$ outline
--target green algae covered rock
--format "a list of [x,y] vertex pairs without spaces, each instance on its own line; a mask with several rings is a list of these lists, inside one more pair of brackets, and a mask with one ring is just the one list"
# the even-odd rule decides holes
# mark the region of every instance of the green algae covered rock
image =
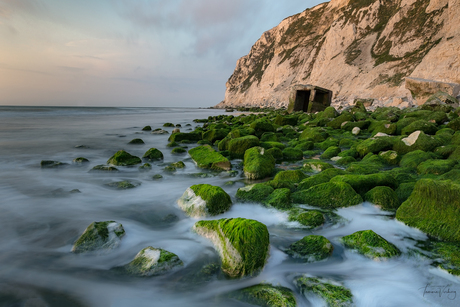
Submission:
[[382,210],[395,210],[399,207],[400,203],[398,196],[394,190],[389,187],[385,186],[377,186],[367,192],[364,196],[364,200],[370,202],[375,205],[379,206]]
[[144,127],[143,126],[142,131],[151,131],[152,130],[151,126],[148,125]]
[[81,253],[102,250],[109,250],[118,247],[121,241],[121,238],[125,235],[125,231],[122,225],[114,221],[105,221],[101,222],[94,222],[89,225],[82,234],[77,240],[74,244],[71,251],[75,253]]
[[401,255],[401,251],[397,247],[380,236],[371,230],[365,230],[363,231],[359,231],[347,236],[342,237],[342,241],[346,247],[357,250],[361,254],[369,258],[376,260],[388,259],[389,258]]
[[141,145],[146,143],[142,140],[143,139],[138,138],[136,138],[132,140],[127,144]]
[[117,189],[118,190],[125,190],[134,188],[140,185],[140,183],[135,183],[128,180],[122,180],[124,181],[119,181],[113,182],[106,184],[108,187]]
[[269,195],[274,191],[274,188],[268,185],[260,183],[257,184],[249,185],[238,189],[236,195],[237,198],[243,201],[252,202],[258,202],[262,203],[267,197]]
[[186,190],[178,202],[179,207],[186,212],[189,216],[197,218],[197,217],[214,216],[225,212],[230,208],[232,204],[230,196],[221,188],[207,184],[198,184],[192,186]]
[[414,182],[402,182],[395,191],[396,195],[397,194],[400,204],[401,204],[407,200],[410,196],[412,192],[414,189],[416,183]]
[[102,165],[98,165],[94,167],[89,171],[92,172],[117,172],[120,171],[116,168],[112,166]]
[[231,139],[228,144],[228,148],[227,148],[232,158],[243,158],[245,153],[247,149],[257,146],[259,146],[259,139],[255,136],[251,135]]
[[125,272],[131,275],[138,276],[152,276],[161,274],[166,272],[176,267],[184,265],[183,263],[176,254],[170,252],[163,249],[153,247],[149,246],[141,250],[135,257],[131,262],[122,267]]
[[296,307],[296,299],[291,289],[280,286],[274,286],[270,284],[259,284],[239,290],[230,294],[230,297],[235,299],[241,301],[254,305],[269,307]]
[[401,134],[404,135],[409,135],[414,132],[417,131],[422,131],[426,134],[434,135],[437,131],[437,126],[427,120],[418,120],[413,122],[404,128],[402,129]]
[[340,147],[334,146],[330,146],[332,147],[327,148],[324,153],[319,157],[322,159],[330,159],[338,155],[341,151]]
[[409,226],[417,228],[430,235],[448,241],[460,241],[460,229],[458,226],[460,223],[460,185],[448,180],[443,180],[421,179],[416,183],[413,191],[409,198],[399,207],[396,213],[396,218]]
[[123,150],[116,152],[106,163],[118,166],[127,166],[134,165],[142,163],[142,161],[139,157],[135,156],[134,156]]
[[332,167],[332,168],[325,169],[324,171],[302,180],[298,186],[298,190],[305,190],[310,188],[313,186],[320,184],[329,182],[332,178],[339,175],[343,175],[347,174],[347,172],[343,170],[336,168]]
[[378,152],[389,150],[393,148],[393,142],[391,138],[389,137],[377,137],[375,138],[371,138],[363,141],[356,146],[356,149],[360,156],[363,157],[369,153],[380,153]]
[[329,182],[313,186],[306,190],[302,190],[291,194],[291,198],[294,203],[306,204],[326,209],[331,209],[343,207],[347,207],[357,205],[363,202],[362,197],[358,194],[355,191],[347,182]]
[[424,175],[424,174],[428,174],[441,175],[453,169],[453,168],[457,163],[457,161],[453,160],[426,160],[418,165],[417,168],[418,173]]
[[295,221],[299,223],[308,228],[315,228],[321,226],[325,223],[325,216],[320,211],[314,210],[298,210],[294,209],[289,212],[288,220],[292,222],[293,221]]
[[146,172],[152,170],[152,165],[148,163],[144,163],[143,165],[138,167],[138,170],[141,172]]
[[302,171],[298,170],[285,170],[287,171],[282,171],[276,174],[273,180],[276,181],[287,181],[295,183],[299,183],[300,182],[304,179],[308,177],[308,176],[303,173]]
[[266,132],[274,132],[275,130],[274,125],[273,127],[272,123],[265,119],[259,119],[251,123],[250,127],[255,130],[256,135],[259,136]]
[[405,154],[409,152],[417,150],[427,151],[433,151],[437,147],[443,145],[440,140],[434,137],[427,135],[422,131],[418,130],[406,137],[401,137],[394,142],[393,150],[397,151],[400,154]]
[[163,160],[164,157],[162,152],[159,150],[155,148],[149,148],[151,149],[147,150],[143,156],[143,159],[145,159],[149,161],[162,160]]
[[295,242],[291,244],[286,252],[288,254],[295,258],[302,258],[309,262],[319,261],[327,258],[332,255],[333,250],[333,246],[330,241],[326,238],[322,236],[316,235],[309,235],[311,236],[306,236],[300,240]]
[[185,149],[182,147],[176,147],[170,152],[173,154],[180,154],[188,152],[185,150],[187,149]]
[[89,160],[83,157],[80,157],[73,159],[73,162],[76,163],[85,163],[89,162]]
[[390,150],[388,151],[380,152],[379,155],[382,160],[387,164],[392,165],[398,165],[401,160],[402,157],[396,151]]
[[303,163],[303,169],[307,172],[311,172],[318,173],[323,171],[327,169],[331,169],[335,167],[331,164],[317,160],[311,160]]
[[329,134],[322,128],[306,128],[299,137],[299,141],[305,140],[312,141],[316,143],[322,142],[326,140],[329,136]]
[[269,195],[268,195],[264,202],[266,204],[275,208],[283,210],[288,209],[291,207],[291,200],[290,198],[291,192],[289,188],[280,188],[275,190]]
[[460,244],[456,242],[448,242],[434,241],[429,245],[432,245],[430,249],[435,259],[435,264],[440,268],[444,270],[453,275],[460,276]]
[[202,138],[202,133],[199,131],[195,132],[185,133],[180,132],[171,134],[171,135],[168,139],[169,142],[179,142],[184,141],[193,142],[197,142],[201,140]]
[[267,227],[263,224],[255,220],[240,218],[229,218],[227,219],[200,221],[194,224],[194,230],[199,234],[211,240],[219,254],[222,261],[222,271],[230,277],[235,278],[254,275],[264,268],[267,259],[269,248],[269,235]]
[[212,147],[208,145],[203,146],[199,146],[189,150],[189,153],[192,158],[197,164],[198,167],[202,168],[206,168],[216,170],[231,170],[231,164],[228,159],[223,156],[219,153],[215,151]]
[[67,165],[67,163],[63,163],[58,161],[46,160],[42,160],[40,163],[41,168],[55,168]]
[[262,179],[271,176],[275,168],[275,160],[270,154],[266,153],[264,148],[260,147],[254,147],[247,150],[244,155],[244,166],[243,168],[245,176],[249,179]]
[[416,169],[420,163],[424,161],[436,158],[436,154],[429,152],[425,152],[421,150],[415,150],[404,155],[401,160],[399,164],[399,166],[404,167]]
[[351,174],[349,175],[340,175],[333,178],[329,181],[332,183],[344,182],[349,184],[357,193],[363,196],[366,193],[373,188],[377,186],[387,186],[393,189],[397,188],[398,184],[394,177],[390,173],[382,172],[381,173],[362,175]]
[[289,147],[282,150],[283,158],[284,160],[289,161],[293,161],[302,160],[303,158],[303,154],[302,150],[294,148],[289,148]]
[[327,306],[334,307],[349,307],[353,306],[353,296],[350,290],[339,284],[335,282],[327,280],[323,280],[305,275],[294,278],[294,283],[301,293],[307,298],[312,294],[316,295],[323,299],[327,304]]

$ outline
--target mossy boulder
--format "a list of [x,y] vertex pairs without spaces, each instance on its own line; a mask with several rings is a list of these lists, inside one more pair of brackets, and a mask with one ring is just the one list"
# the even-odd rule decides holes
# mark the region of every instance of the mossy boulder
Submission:
[[319,157],[322,159],[330,160],[332,158],[337,156],[341,151],[340,147],[334,146],[330,146],[332,147],[327,148],[323,154]]
[[322,128],[308,128],[303,131],[299,137],[299,141],[305,140],[310,141],[317,143],[325,141],[329,136],[329,134]]
[[393,189],[397,188],[398,184],[394,177],[390,173],[382,172],[380,173],[364,175],[357,175],[353,174],[341,175],[335,177],[330,180],[331,183],[336,183],[341,182],[348,183],[356,192],[362,196],[370,190],[375,187],[380,186],[387,186]]
[[305,190],[310,188],[313,186],[320,184],[329,182],[332,178],[339,175],[343,175],[347,174],[347,172],[343,170],[336,168],[329,168],[319,173],[307,178],[302,180],[298,186],[298,190]]
[[447,125],[447,127],[453,129],[453,130],[458,131],[460,130],[460,118],[458,118],[451,120]]
[[128,274],[136,276],[143,276],[141,277],[159,275],[171,270],[176,267],[184,265],[183,263],[177,255],[166,250],[159,248],[155,248],[150,246],[141,250],[135,257],[131,262],[122,267],[123,271],[124,271]]
[[144,127],[143,126],[142,131],[151,131],[152,130],[151,126],[148,125]]
[[111,157],[106,163],[118,166],[127,166],[134,165],[142,163],[142,161],[139,157],[135,156],[134,156],[123,150],[120,150]]
[[417,168],[418,173],[424,175],[428,174],[441,175],[448,172],[449,171],[457,164],[457,161],[453,160],[426,160],[418,165]]
[[210,129],[212,130],[204,131],[202,134],[202,140],[205,140],[210,142],[213,143],[216,141],[224,139],[228,134],[229,133],[229,129]]
[[379,153],[379,155],[382,161],[389,165],[398,165],[401,160],[402,156],[397,153],[397,152],[393,150],[388,150],[390,151],[384,151]]
[[458,226],[460,223],[460,185],[448,180],[421,179],[416,183],[413,191],[409,198],[399,207],[396,213],[396,218],[409,226],[417,228],[430,235],[448,241],[460,242],[460,229]]
[[263,142],[279,142],[278,135],[273,132],[266,132],[261,136],[260,141]]
[[142,139],[138,138],[136,138],[132,140],[127,144],[140,145],[145,144],[145,143]]
[[164,160],[164,156],[162,152],[156,148],[151,148],[145,152],[143,156],[143,159],[150,161]]
[[291,190],[288,188],[280,188],[275,190],[269,195],[268,195],[264,202],[266,204],[275,208],[283,210],[288,209],[291,207],[291,198],[290,200]]
[[58,161],[48,160],[42,160],[40,163],[41,168],[55,168],[64,166],[68,165],[67,163],[63,163]]
[[213,216],[223,213],[230,209],[232,202],[230,197],[222,188],[206,184],[198,184],[192,186],[186,190],[178,202],[179,207],[190,216],[196,218],[200,217]]
[[251,135],[231,139],[228,144],[228,148],[227,148],[232,158],[243,158],[245,153],[247,149],[254,147],[259,146],[259,139],[255,136]]
[[259,284],[253,286],[241,289],[230,294],[231,298],[254,305],[260,306],[271,307],[296,307],[296,299],[291,289],[280,286],[274,286],[270,284]]
[[397,151],[400,154],[405,154],[409,152],[417,150],[428,151],[433,151],[437,147],[442,145],[439,139],[425,134],[424,132],[419,130],[414,132],[406,137],[401,137],[394,142],[393,150]]
[[303,153],[303,151],[313,150],[314,148],[314,143],[311,141],[300,141],[302,142],[298,142],[298,144],[296,144],[294,148],[296,149],[300,149]]
[[322,236],[316,235],[310,235],[306,236],[300,240],[295,242],[290,245],[286,252],[288,254],[295,258],[302,258],[309,262],[319,261],[327,258],[332,255],[333,250],[333,246],[330,241],[326,238]]
[[185,148],[181,147],[175,147],[177,148],[172,149],[171,153],[174,154],[180,154],[185,153],[188,151]]
[[288,220],[292,222],[295,221],[308,228],[315,228],[321,226],[325,223],[325,217],[323,213],[319,211],[315,210],[300,210],[296,208],[297,209],[292,209],[289,213]]
[[74,159],[73,160],[72,162],[81,164],[82,163],[88,163],[89,161],[89,160],[83,157],[79,157]]
[[243,168],[245,176],[249,179],[262,179],[271,176],[275,168],[275,159],[268,153],[266,153],[265,149],[261,147],[254,147],[247,150],[244,155],[244,166]]
[[325,170],[334,168],[335,167],[331,164],[317,160],[310,160],[303,163],[303,170],[307,172],[319,173]]
[[260,183],[256,184],[250,185],[237,189],[236,197],[240,200],[250,202],[257,202],[262,203],[267,197],[269,195],[274,191],[274,188],[268,185]]
[[327,306],[334,307],[349,307],[353,306],[353,296],[350,290],[339,284],[333,281],[325,280],[320,279],[305,275],[294,278],[294,283],[301,293],[307,298],[309,298],[311,294],[317,295],[326,302]]
[[125,190],[134,188],[140,185],[140,183],[133,182],[128,180],[122,180],[124,181],[119,181],[113,182],[106,184],[106,186],[119,190]]
[[74,244],[72,248],[72,252],[77,253],[83,253],[85,252],[109,250],[118,247],[121,242],[121,238],[125,235],[125,231],[122,224],[118,223],[114,221],[104,221],[100,222],[94,222],[89,225],[82,234],[77,240]]
[[152,170],[152,165],[148,163],[144,163],[144,164],[138,167],[138,170],[141,172],[146,172]]
[[216,170],[231,170],[231,164],[228,159],[223,156],[219,153],[215,151],[212,147],[208,145],[199,146],[192,149],[188,152],[191,157],[196,163],[198,167]]
[[94,166],[90,171],[91,172],[117,172],[120,171],[116,168],[112,166],[102,165],[96,165],[98,166]]
[[404,135],[409,135],[416,131],[422,131],[426,134],[433,135],[437,132],[438,129],[436,125],[431,122],[427,120],[418,120],[413,122],[404,128],[402,129],[401,134]]
[[394,245],[386,240],[382,237],[371,230],[365,230],[363,231],[359,231],[347,236],[342,237],[341,240],[346,247],[356,250],[361,254],[369,258],[376,260],[382,260],[401,255],[401,251]]
[[194,224],[194,230],[199,234],[211,240],[219,254],[222,261],[222,271],[230,277],[235,278],[254,275],[264,268],[267,259],[269,248],[269,235],[266,225],[254,220],[241,218],[200,221]]
[[302,181],[304,179],[308,177],[308,176],[303,173],[302,171],[298,170],[285,170],[287,171],[282,171],[276,174],[273,180],[276,181],[288,181],[294,183],[298,183]]
[[272,155],[275,160],[277,161],[281,161],[283,158],[283,154],[281,149],[276,147],[272,147],[272,148],[266,150],[266,153]]
[[378,186],[368,191],[364,196],[364,200],[369,202],[380,207],[381,209],[386,210],[395,210],[399,207],[400,203],[398,196],[394,190],[389,187],[385,186]]
[[249,126],[253,129],[254,129],[256,135],[259,136],[266,132],[275,132],[275,129],[272,123],[267,120],[263,118],[264,119],[259,119],[250,124],[252,125]]
[[437,156],[435,154],[431,152],[427,152],[420,150],[415,150],[404,155],[401,160],[399,164],[399,166],[403,167],[408,168],[416,169],[420,163],[424,162],[424,161],[433,159]]
[[326,209],[332,209],[357,205],[363,202],[362,197],[358,194],[355,191],[348,183],[342,182],[337,182],[335,183],[329,182],[313,186],[306,190],[302,190],[291,194],[291,198],[294,203],[306,204]]
[[286,149],[282,150],[283,158],[284,160],[289,161],[295,161],[302,160],[303,158],[303,153],[300,149],[292,148],[284,148]]
[[329,127],[335,129],[340,129],[343,123],[351,121],[354,121],[354,116],[350,113],[346,111],[345,110],[342,114],[335,118],[326,125]]
[[174,124],[172,123],[168,123],[170,122],[163,124],[163,127],[174,127]]
[[376,138],[371,138],[363,141],[356,146],[356,149],[360,156],[363,157],[369,153],[380,153],[378,152],[389,150],[393,148],[393,140],[389,137],[374,137]]
[[196,142],[200,141],[202,138],[202,133],[199,131],[193,131],[195,132],[185,133],[180,132],[178,133],[173,133],[168,139],[169,142],[181,142],[183,141]]

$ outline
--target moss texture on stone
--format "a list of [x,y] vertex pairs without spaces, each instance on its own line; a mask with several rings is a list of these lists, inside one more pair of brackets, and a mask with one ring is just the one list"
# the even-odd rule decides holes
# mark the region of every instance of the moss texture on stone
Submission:
[[376,260],[382,260],[401,255],[401,251],[394,245],[386,240],[382,237],[371,230],[366,230],[362,231],[359,231],[347,236],[342,237],[341,239],[345,246],[352,249],[357,250],[361,254],[369,258]]
[[244,166],[243,168],[245,176],[249,179],[262,179],[271,176],[274,170],[275,166],[275,160],[264,148],[260,147],[254,147],[247,150],[244,155]]
[[108,187],[117,189],[118,190],[122,190],[131,189],[136,187],[140,185],[140,183],[130,182],[132,181],[126,180],[122,180],[124,181],[119,181],[113,182],[106,184]]
[[292,222],[293,221],[295,221],[299,223],[308,228],[315,228],[321,226],[325,223],[325,217],[323,213],[319,211],[315,210],[306,210],[295,208],[289,211],[289,213],[288,220]]
[[135,156],[134,156],[123,150],[116,152],[106,163],[118,166],[127,166],[134,165],[142,163],[142,161],[139,157]]
[[230,277],[235,278],[254,275],[264,268],[267,259],[269,247],[269,234],[266,226],[258,221],[240,218],[229,218],[227,219],[200,221],[194,224],[194,230],[199,234],[211,240],[219,254],[222,261],[222,269],[224,273]]
[[230,196],[221,188],[207,184],[197,184],[199,185],[194,185],[187,189],[178,201],[178,206],[191,217],[197,217],[214,216],[225,212],[230,209],[232,204]]
[[326,162],[324,162],[316,160],[310,160],[306,162],[304,162],[303,167],[304,171],[309,172],[318,173],[323,171],[327,169],[334,168],[334,166]]
[[295,297],[292,291],[288,288],[280,286],[274,286],[270,284],[260,284],[241,289],[230,294],[230,297],[253,305],[269,307],[295,307],[297,306]]
[[73,162],[76,163],[85,163],[89,162],[89,160],[83,157],[80,157],[73,159]]
[[228,144],[228,148],[227,148],[232,158],[243,158],[247,149],[257,146],[259,146],[259,140],[256,136],[250,135],[246,136],[245,136],[237,138],[231,139]]
[[183,263],[177,255],[175,254],[160,248],[155,248],[150,246],[141,250],[130,263],[126,264],[123,268],[125,272],[131,275],[138,276],[152,276],[161,274],[166,272],[176,267],[184,265]]
[[104,221],[102,222],[94,222],[89,225],[82,234],[77,240],[74,244],[72,248],[72,252],[77,253],[81,253],[102,250],[109,250],[118,247],[121,241],[121,238],[125,235],[125,231],[122,225],[114,221]]
[[145,144],[145,143],[142,139],[138,138],[136,138],[132,140],[127,144],[140,145]]
[[159,150],[155,148],[149,148],[151,149],[147,150],[143,156],[143,159],[145,159],[149,161],[162,160],[164,159],[164,157],[163,153]]
[[291,206],[291,199],[290,197],[291,193],[290,189],[286,188],[280,188],[275,190],[269,195],[268,195],[264,202],[266,204],[275,208],[283,210],[289,209]]
[[215,151],[212,147],[208,145],[199,146],[189,150],[189,154],[196,163],[198,167],[210,169],[215,170],[231,170],[231,164],[228,159],[223,156],[219,153]]
[[362,175],[351,174],[349,175],[340,175],[335,177],[330,180],[331,183],[336,183],[341,182],[348,183],[356,192],[362,196],[366,193],[373,188],[377,186],[387,186],[393,189],[397,188],[398,184],[394,177],[389,173],[379,172],[381,173]]
[[260,183],[257,184],[249,185],[238,189],[236,195],[237,198],[243,201],[250,202],[257,202],[262,203],[267,197],[269,195],[274,191],[274,188],[268,185]]
[[362,197],[346,182],[329,182],[313,186],[306,190],[302,190],[291,194],[291,198],[294,203],[305,204],[326,209],[330,209],[353,206],[362,203],[363,201]]
[[295,258],[300,258],[304,259],[309,262],[319,261],[327,258],[332,255],[333,250],[333,246],[330,241],[326,238],[322,236],[316,235],[310,235],[306,236],[300,240],[295,242],[290,245],[286,252],[288,254]]
[[460,228],[457,226],[460,225],[460,185],[448,180],[441,181],[430,179],[421,179],[416,183],[413,191],[409,198],[399,207],[396,213],[396,218],[408,225],[417,228],[430,235],[448,241],[460,242]]
[[378,186],[368,191],[364,196],[364,200],[370,202],[375,205],[379,206],[381,209],[395,211],[399,207],[400,203],[398,196],[394,190],[389,187],[385,186]]
[[102,165],[98,165],[94,167],[89,171],[94,172],[98,172],[96,171],[105,172],[116,172],[120,171],[116,168],[112,166]]
[[316,295],[323,299],[327,304],[327,306],[334,307],[349,307],[353,306],[353,296],[350,290],[341,285],[337,283],[332,281],[319,279],[314,277],[310,277],[305,275],[294,278],[294,283],[301,293],[307,298],[312,294]]

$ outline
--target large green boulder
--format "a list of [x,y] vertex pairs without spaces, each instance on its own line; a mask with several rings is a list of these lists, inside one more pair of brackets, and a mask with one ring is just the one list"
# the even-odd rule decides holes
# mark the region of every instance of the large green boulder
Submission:
[[390,150],[393,146],[393,142],[391,138],[389,137],[374,137],[376,138],[371,138],[364,141],[360,143],[356,146],[356,149],[360,156],[363,157],[369,153],[378,153],[381,151]]
[[283,160],[290,161],[295,161],[302,160],[303,158],[303,154],[302,150],[294,148],[289,148],[289,147],[282,150],[283,158]]
[[327,258],[332,255],[333,250],[333,246],[330,241],[326,238],[322,236],[316,235],[310,235],[306,236],[300,240],[295,242],[290,245],[286,252],[288,254],[295,258],[300,258],[304,259],[308,262],[320,261]]
[[398,209],[396,213],[396,218],[408,225],[417,228],[430,235],[448,241],[460,241],[460,228],[457,226],[460,225],[460,185],[448,180],[421,179],[417,182],[411,195]]
[[134,165],[142,163],[142,161],[139,157],[135,156],[134,156],[123,150],[116,152],[106,163],[118,166],[127,166]]
[[169,142],[176,142],[187,141],[196,142],[201,140],[202,138],[202,133],[199,131],[195,131],[197,132],[184,133],[178,132],[180,133],[173,133],[168,139]]
[[310,298],[311,294],[318,296],[327,303],[325,306],[334,307],[349,307],[353,306],[353,296],[350,290],[341,285],[337,285],[337,282],[334,282],[326,280],[310,277],[307,275],[303,275],[295,278],[294,283],[299,290],[307,299]]
[[275,190],[269,195],[268,195],[264,202],[266,204],[275,208],[283,210],[288,209],[291,207],[291,197],[290,199],[291,192],[289,188],[280,188]]
[[319,157],[322,159],[330,160],[331,158],[335,157],[341,152],[341,148],[336,146],[332,146],[328,148],[327,148],[323,154]]
[[386,240],[382,237],[371,230],[365,230],[363,231],[359,231],[347,236],[342,237],[341,240],[347,248],[350,248],[356,250],[361,254],[369,258],[376,260],[388,259],[389,258],[401,255],[401,251],[394,245]]
[[178,202],[179,207],[192,217],[197,217],[214,216],[225,212],[231,207],[232,203],[230,196],[221,188],[207,184],[198,184],[192,186],[186,190]]
[[272,123],[266,119],[262,118],[264,119],[259,119],[251,123],[250,127],[255,130],[255,134],[260,137],[263,133],[268,132],[275,132],[275,129]]
[[409,152],[417,150],[428,151],[432,151],[438,146],[442,145],[440,140],[434,137],[427,135],[422,131],[418,130],[406,137],[401,137],[394,142],[393,150],[397,151],[400,154],[405,154]]
[[268,258],[269,244],[269,233],[267,227],[263,224],[255,220],[240,218],[227,218],[229,219],[211,220],[205,220],[195,223],[194,229],[198,234],[210,239],[219,253],[222,263],[222,271],[231,278],[235,278],[254,275],[264,268],[267,258]]
[[202,139],[210,142],[213,143],[216,141],[224,139],[228,134],[229,133],[229,129],[210,129],[212,130],[204,131],[202,134]]
[[282,171],[276,174],[276,175],[273,180],[276,181],[288,181],[294,183],[298,183],[302,181],[304,179],[308,177],[308,176],[303,173],[302,171],[298,170],[285,170],[287,171]]
[[261,179],[271,176],[275,168],[275,160],[264,148],[260,147],[254,147],[247,150],[244,155],[244,168],[243,166],[244,173],[247,178],[252,180]]
[[334,168],[334,166],[333,165],[326,162],[321,161],[317,160],[310,160],[303,163],[303,170],[307,172],[319,173],[325,170]]
[[298,190],[305,190],[311,188],[311,187],[319,184],[328,182],[334,177],[340,175],[344,175],[348,173],[344,171],[344,170],[332,167],[312,176],[302,180],[298,186]]
[[253,286],[241,289],[230,294],[231,298],[254,305],[260,306],[271,307],[296,307],[296,299],[291,289],[280,286],[274,286],[270,284],[259,284]]
[[389,187],[385,186],[378,186],[368,191],[364,196],[364,200],[369,202],[380,207],[381,209],[386,210],[395,210],[399,207],[400,203],[398,196],[394,190]]
[[141,250],[130,263],[129,263],[120,268],[128,274],[136,276],[150,276],[159,275],[168,271],[176,267],[184,265],[183,263],[177,255],[175,254],[160,248],[155,248],[150,246]]
[[401,160],[399,164],[399,166],[403,167],[408,168],[416,169],[420,163],[424,162],[424,161],[433,159],[437,156],[435,154],[431,152],[427,152],[420,150],[415,150],[404,155]]
[[357,205],[363,202],[362,197],[358,194],[355,191],[347,182],[329,182],[321,184],[312,187],[307,190],[302,190],[291,194],[291,200],[295,203],[306,204],[326,209],[332,209]]
[[72,248],[72,252],[77,253],[81,253],[94,251],[98,251],[109,250],[115,248],[119,246],[121,242],[121,238],[125,235],[125,231],[122,225],[114,221],[104,221],[102,222],[94,222],[89,225],[82,234],[77,240],[74,244]]
[[321,226],[325,223],[325,218],[324,214],[319,211],[315,210],[306,210],[298,208],[294,208],[289,211],[289,213],[288,220],[292,222],[297,222],[306,227],[307,228],[315,228]]
[[409,135],[416,131],[422,131],[426,134],[432,135],[436,134],[437,130],[437,126],[431,122],[430,121],[421,119],[413,122],[404,128],[402,129],[401,134],[404,135]]
[[354,121],[354,119],[353,115],[346,111],[345,110],[342,114],[335,118],[326,125],[334,129],[340,129],[343,123],[345,122]]
[[155,148],[151,148],[143,155],[143,159],[145,159],[149,161],[162,160],[164,159],[164,157],[163,153],[159,150]]
[[278,114],[275,119],[273,123],[279,126],[286,126],[284,125],[296,126],[298,121],[298,117],[296,116],[289,116],[285,115],[285,116]]
[[457,163],[457,161],[453,160],[426,160],[418,165],[417,169],[418,173],[424,175],[428,174],[441,175],[448,172],[454,168],[454,167]]
[[215,151],[212,147],[208,145],[199,146],[189,150],[188,152],[191,157],[196,163],[198,167],[203,168],[215,170],[231,170],[231,164],[228,159],[223,156],[219,153]]
[[377,186],[387,186],[393,189],[397,188],[398,184],[394,177],[390,173],[380,172],[380,173],[364,175],[357,175],[353,174],[347,175],[339,175],[331,179],[330,181],[335,183],[342,182],[347,183],[358,193],[363,196],[366,193],[373,188]]
[[231,139],[228,144],[227,148],[232,158],[243,158],[245,153],[247,149],[257,146],[259,146],[259,140],[256,136],[250,135],[246,136],[245,136],[237,138]]
[[248,202],[257,202],[262,203],[267,197],[269,195],[274,191],[274,188],[268,185],[262,183],[258,183],[258,184],[249,185],[238,189],[236,195],[236,197],[240,200]]
[[322,142],[326,140],[329,136],[329,134],[322,128],[308,128],[303,131],[299,137],[299,141],[305,140],[312,141],[316,143]]

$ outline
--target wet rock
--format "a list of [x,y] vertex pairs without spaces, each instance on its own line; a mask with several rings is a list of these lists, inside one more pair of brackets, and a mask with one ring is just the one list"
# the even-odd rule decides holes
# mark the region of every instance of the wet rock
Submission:
[[219,153],[215,151],[212,147],[208,145],[198,146],[188,151],[191,157],[196,163],[198,167],[207,169],[220,170],[231,170],[231,164],[228,159],[223,156]]
[[134,156],[123,150],[120,150],[111,157],[106,163],[118,166],[127,166],[134,165],[142,163],[141,159],[139,157],[135,156]]
[[72,248],[72,252],[77,253],[89,252],[93,251],[104,250],[109,250],[118,247],[121,241],[121,238],[125,235],[125,231],[122,225],[114,221],[105,221],[101,222],[94,222],[89,225],[82,234],[77,240],[74,244]]
[[275,307],[293,307],[297,306],[295,297],[292,291],[288,288],[280,286],[274,286],[270,284],[259,284],[253,286],[241,289],[230,294],[231,298],[254,305],[260,306]]
[[128,144],[140,145],[145,144],[143,140],[139,138],[134,138],[136,139],[131,140]]
[[156,148],[151,148],[145,152],[143,156],[143,159],[150,161],[164,160],[164,156],[162,152]]
[[259,183],[260,184],[255,184],[246,186],[238,189],[236,195],[236,197],[240,200],[247,202],[255,202],[262,203],[274,190],[274,188],[265,184]]
[[327,306],[335,307],[349,307],[353,306],[353,296],[350,290],[338,283],[330,280],[319,279],[317,278],[307,276],[309,275],[304,275],[295,278],[294,283],[301,293],[308,299],[312,294],[320,297],[326,302]]
[[199,217],[214,216],[225,212],[230,209],[232,204],[230,196],[221,188],[207,184],[197,184],[199,185],[194,185],[187,189],[178,201],[179,207],[190,216],[198,218]]
[[183,263],[177,255],[166,250],[159,248],[155,248],[150,246],[141,250],[135,257],[131,262],[122,267],[125,272],[131,275],[138,276],[150,276],[159,275],[171,270],[175,268],[183,265]]
[[162,129],[156,129],[152,131],[151,134],[161,135],[162,134],[169,134],[169,132]]
[[118,190],[122,190],[131,189],[136,187],[140,185],[140,183],[135,183],[127,180],[123,180],[123,181],[112,182],[105,185],[111,188],[114,188]]
[[112,166],[102,165],[98,165],[94,167],[89,171],[92,172],[117,172],[120,171],[116,168]]
[[144,126],[146,127],[142,128],[142,131],[151,131],[152,130],[151,126]]
[[58,161],[48,160],[42,160],[40,163],[41,168],[56,168],[68,165],[68,163],[63,163]]
[[75,163],[85,163],[89,162],[89,160],[83,157],[80,157],[76,158],[72,161]]
[[138,167],[139,171],[142,172],[146,172],[152,170],[152,165],[148,163],[144,163],[143,165]]
[[309,235],[311,236],[306,236],[300,240],[291,244],[286,252],[288,254],[295,258],[300,258],[304,259],[308,262],[313,262],[323,260],[327,258],[332,255],[333,250],[333,246],[330,241],[326,238],[322,236],[314,235]]
[[362,197],[358,194],[355,191],[347,182],[329,182],[316,185],[306,190],[302,190],[291,194],[291,198],[294,203],[305,204],[326,209],[331,209],[343,207],[347,207],[357,205],[363,202]]
[[271,176],[275,168],[275,160],[270,154],[266,153],[264,148],[260,147],[254,147],[247,150],[244,155],[244,168],[243,168],[245,175],[248,179],[262,179]]
[[356,250],[361,254],[369,258],[376,260],[383,260],[401,255],[401,251],[394,245],[386,240],[382,237],[371,230],[365,230],[363,231],[359,231],[347,236],[342,237],[341,240],[346,247]]
[[369,202],[379,207],[384,210],[388,210],[395,211],[399,207],[400,203],[398,196],[394,190],[389,187],[385,186],[377,186],[367,192],[364,196],[364,200]]
[[296,208],[289,212],[288,220],[292,222],[293,221],[295,221],[299,223],[308,228],[315,228],[321,226],[325,223],[325,216],[320,211],[312,210],[300,210]]
[[250,135],[246,136],[245,136],[232,139],[228,142],[228,148],[227,148],[232,158],[243,158],[246,151],[247,150],[256,146],[259,146],[259,140],[256,136]]
[[267,259],[269,247],[269,234],[266,226],[258,221],[240,218],[227,218],[229,219],[211,220],[205,220],[195,223],[194,230],[199,234],[211,240],[219,254],[222,261],[222,271],[230,277],[235,278],[254,275],[264,268]]

